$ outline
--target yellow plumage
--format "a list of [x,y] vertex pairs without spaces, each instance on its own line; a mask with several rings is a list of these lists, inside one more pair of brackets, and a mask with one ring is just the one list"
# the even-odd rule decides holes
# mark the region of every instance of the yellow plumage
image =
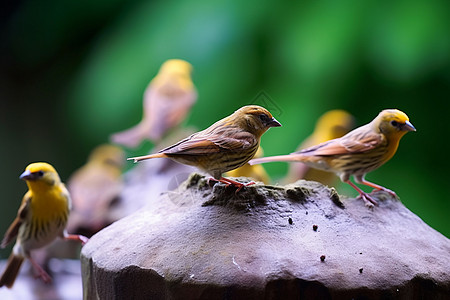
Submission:
[[395,153],[398,147],[400,139],[409,131],[417,131],[410,122],[407,115],[401,111],[394,109],[383,110],[372,122],[371,122],[352,131],[340,138],[335,139],[316,145],[288,155],[260,158],[251,160],[249,164],[255,164],[276,161],[291,161],[301,162],[313,168],[335,173],[340,176],[341,180],[349,184],[359,192],[360,196],[368,205],[377,203],[370,195],[364,192],[349,180],[352,175],[356,182],[362,184],[372,187],[376,190],[383,190],[395,196],[397,195],[392,191],[379,185],[369,182],[364,179],[365,174],[370,172],[378,168],[390,159]]
[[33,213],[33,219],[38,219],[44,222],[49,222],[57,216],[65,215],[67,220],[71,205],[70,198],[65,186],[60,180],[58,175],[52,166],[42,163],[31,164],[27,169],[31,174],[43,171],[45,175],[39,180],[28,180],[26,181],[29,191],[23,200],[30,199],[30,209]]
[[137,147],[145,138],[154,142],[159,142],[168,131],[177,126],[185,120],[192,106],[196,101],[197,97],[197,93],[191,78],[192,69],[192,65],[185,61],[180,59],[170,59],[163,63],[157,75],[151,81],[145,91],[143,105],[143,116],[141,122],[135,126],[122,132],[116,133],[111,136],[111,142],[131,147]]
[[83,243],[88,242],[86,237],[75,235],[69,235],[65,229],[71,206],[70,196],[55,169],[49,163],[34,163],[29,165],[19,178],[26,181],[29,190],[25,195],[23,199],[16,218],[8,229],[1,244],[3,248],[16,238],[16,243],[8,261],[7,266],[0,279],[0,286],[12,287],[20,269],[21,265],[25,259],[29,259],[39,276],[45,282],[51,281],[50,276],[32,259],[30,254],[31,250],[40,248],[49,244],[57,237],[66,239],[77,240]]

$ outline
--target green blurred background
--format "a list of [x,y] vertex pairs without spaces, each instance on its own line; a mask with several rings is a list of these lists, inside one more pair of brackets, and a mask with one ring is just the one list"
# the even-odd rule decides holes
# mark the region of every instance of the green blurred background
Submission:
[[[437,0],[419,1],[299,1],[295,7],[291,1],[159,1],[127,0],[69,1],[41,0],[4,3],[1,11],[0,82],[0,155],[3,159],[0,186],[2,193],[0,203],[0,231],[4,232],[15,214],[27,186],[17,178],[30,161],[49,161],[56,167],[64,181],[85,162],[87,154],[94,146],[107,141],[110,134],[133,126],[141,119],[143,91],[164,60],[172,58],[185,59],[194,65],[193,79],[200,96],[186,124],[202,129],[247,103],[266,104],[284,127],[272,129],[263,136],[262,144],[266,155],[291,153],[304,138],[312,132],[316,119],[327,110],[338,108],[346,109],[356,117],[358,126],[370,121],[384,108],[399,108],[408,114],[418,132],[406,134],[394,159],[366,178],[396,191],[406,206],[434,228],[450,237],[449,204],[446,187],[449,163],[444,155],[448,154],[450,75],[450,2]],[[282,177],[288,168],[284,162],[265,165],[273,178]],[[147,143],[129,154],[143,154],[150,149],[151,143]],[[341,193],[356,197],[356,192],[343,186],[338,186]],[[9,253],[1,252],[3,258]]]

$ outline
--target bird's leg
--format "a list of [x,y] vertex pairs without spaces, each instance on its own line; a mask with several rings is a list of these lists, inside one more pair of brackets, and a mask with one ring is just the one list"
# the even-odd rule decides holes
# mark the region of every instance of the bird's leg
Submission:
[[230,179],[229,178],[221,177],[218,181],[226,184],[227,187],[231,185],[235,186],[237,187],[236,194],[244,187],[249,186],[254,184],[256,183],[252,181],[244,184]]
[[44,282],[45,283],[50,283],[52,280],[49,274],[36,263],[31,257],[28,257],[37,274],[35,277],[36,278],[41,278]]
[[349,180],[345,181],[345,182],[352,186],[359,194],[358,198],[362,198],[364,201],[366,205],[370,206],[374,205],[377,206],[378,204],[371,196],[363,191]]
[[375,189],[375,190],[372,191],[372,193],[375,191],[380,190],[384,191],[388,193],[393,196],[393,197],[398,198],[397,194],[393,191],[384,187],[371,182],[369,182],[364,179],[362,179],[360,183],[371,187]]
[[208,185],[210,185],[210,182],[214,182],[214,184],[220,181],[212,177],[209,177],[207,180]]
[[90,240],[88,238],[82,235],[78,235],[65,233],[64,236],[64,240],[72,240],[80,242],[83,246],[84,245]]

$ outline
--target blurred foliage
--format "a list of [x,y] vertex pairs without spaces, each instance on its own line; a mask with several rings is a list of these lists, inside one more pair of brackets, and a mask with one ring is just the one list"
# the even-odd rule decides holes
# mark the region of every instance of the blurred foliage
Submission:
[[[265,133],[262,142],[266,155],[283,154],[293,151],[303,139],[311,133],[316,119],[325,111],[337,108],[346,109],[355,116],[359,125],[369,122],[384,108],[397,108],[406,112],[418,131],[405,136],[395,157],[383,167],[368,175],[368,179],[395,190],[406,206],[443,234],[450,237],[449,205],[445,185],[448,178],[448,161],[439,155],[448,152],[448,121],[450,86],[450,2],[442,0],[374,1],[304,1],[295,3],[286,1],[167,1],[121,0],[77,1],[31,0],[6,3],[1,17],[0,121],[1,157],[5,158],[0,183],[3,192],[0,212],[2,232],[13,218],[27,186],[17,178],[28,163],[34,161],[49,161],[55,166],[65,182],[73,171],[84,163],[90,150],[97,145],[107,141],[110,134],[135,125],[142,116],[142,92],[163,61],[172,58],[185,59],[194,65],[194,81],[199,91],[199,99],[186,123],[202,129],[245,104],[254,103],[266,106],[284,126]],[[265,166],[274,178],[281,178],[287,170],[287,164],[275,163]],[[128,154],[145,154],[152,146],[148,143]],[[355,196],[355,192],[339,186],[340,192]]]

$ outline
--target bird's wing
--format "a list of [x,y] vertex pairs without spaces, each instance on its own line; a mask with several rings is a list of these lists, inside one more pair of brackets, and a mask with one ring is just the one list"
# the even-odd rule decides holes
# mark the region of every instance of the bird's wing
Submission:
[[1,243],[1,248],[5,248],[17,235],[20,227],[23,222],[23,220],[27,217],[29,210],[29,205],[31,201],[31,193],[30,191],[25,194],[25,195],[22,201],[22,203],[19,209],[16,217],[12,223],[9,227]]
[[197,96],[197,92],[194,88],[187,90],[183,90],[181,94],[180,92],[175,99],[173,99],[175,103],[170,103],[172,108],[176,107],[178,109],[171,109],[170,113],[167,117],[167,122],[170,127],[174,127],[180,124],[186,119],[189,112],[192,106],[196,102]]
[[165,82],[156,81],[155,84],[151,84],[145,93],[144,108],[144,119],[148,126],[146,134],[152,140],[159,140],[171,129],[182,123],[186,118],[197,97],[196,91],[193,87],[186,89],[176,82]]
[[364,130],[359,131],[355,131],[348,134],[341,138],[334,139],[309,148],[296,152],[308,155],[319,155],[323,156],[338,155],[342,155],[352,153],[359,153],[368,151],[381,144],[383,140],[383,136],[372,131]]
[[220,133],[213,131],[203,131],[196,133],[174,145],[160,151],[160,153],[169,154],[199,155],[203,154],[216,153],[220,151],[239,151],[247,149],[253,146],[257,141],[255,137],[250,133],[241,131],[228,130]]

